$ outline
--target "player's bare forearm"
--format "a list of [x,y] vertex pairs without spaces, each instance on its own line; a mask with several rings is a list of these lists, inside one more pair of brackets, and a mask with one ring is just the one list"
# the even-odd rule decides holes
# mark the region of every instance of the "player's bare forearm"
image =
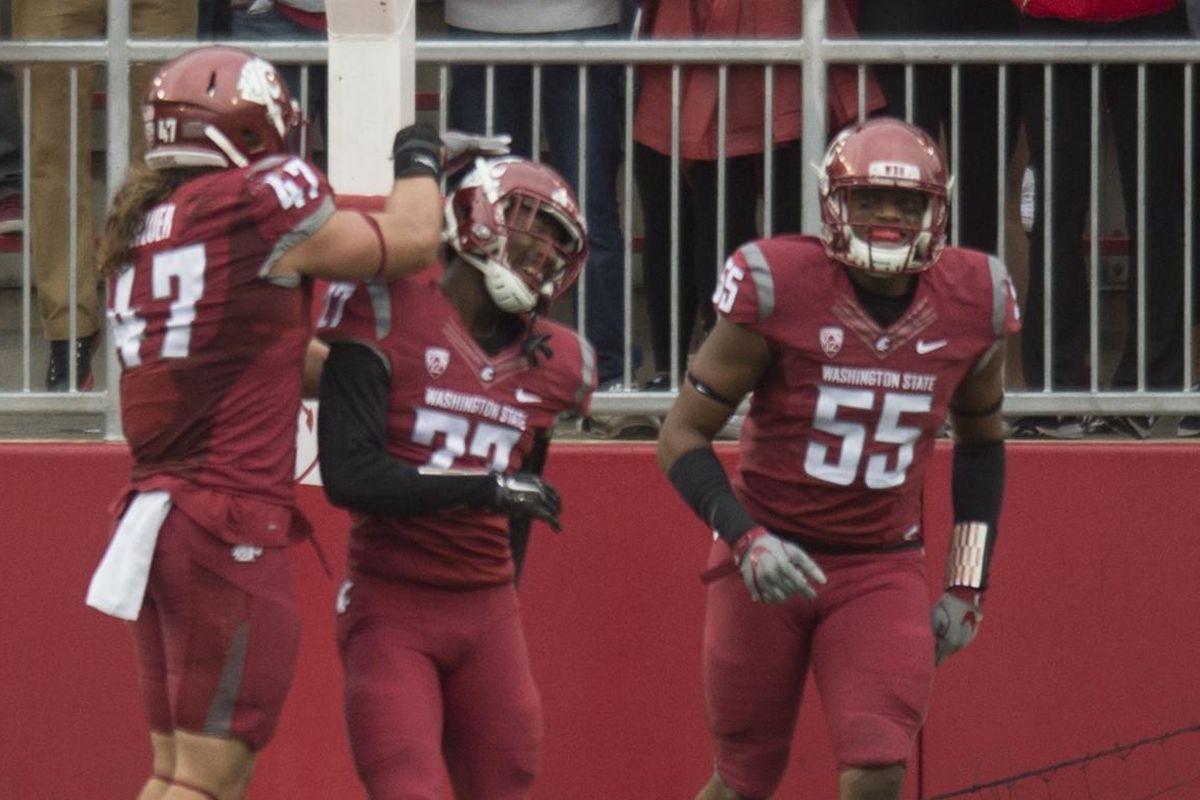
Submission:
[[1003,440],[1004,345],[1002,340],[997,342],[995,349],[986,355],[984,360],[966,375],[957,388],[950,405],[951,419],[955,442],[967,444]]
[[755,386],[771,361],[766,340],[759,334],[722,319],[718,321],[697,353],[680,390],[680,394],[664,422],[659,439],[659,462],[666,472],[682,454],[709,445],[728,420],[742,400]]

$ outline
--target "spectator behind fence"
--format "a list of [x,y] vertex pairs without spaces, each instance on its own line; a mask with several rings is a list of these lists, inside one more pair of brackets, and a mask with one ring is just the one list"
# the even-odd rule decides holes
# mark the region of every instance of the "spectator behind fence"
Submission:
[[232,35],[231,0],[198,0],[197,38],[202,40],[211,39],[227,39]]
[[[70,364],[74,358],[78,389],[91,388],[91,363],[100,329],[98,279],[94,258],[91,168],[91,111],[95,66],[87,65],[79,67],[76,153],[78,217],[69,220],[70,114],[68,64],[40,63],[31,66],[30,154],[31,197],[26,198],[31,255],[43,330],[51,346],[45,387],[52,392],[77,388],[70,385]],[[24,40],[87,39],[106,35],[106,4],[90,0],[12,0],[14,38]],[[172,0],[135,0],[130,8],[130,30],[133,38],[192,39],[196,34],[197,10],[195,3]],[[140,106],[140,90],[154,73],[155,65],[135,64],[131,73],[132,109]],[[137,113],[130,113],[131,161],[140,159],[143,124]],[[70,236],[73,225],[77,238],[74,312],[77,322],[72,330]]]
[[119,361],[122,422],[134,461],[132,479],[119,501],[114,535],[89,587],[87,604],[132,624],[143,701],[150,725],[154,769],[139,798],[244,798],[256,755],[272,736],[296,663],[299,622],[285,546],[312,533],[294,504],[295,440],[304,377],[312,387],[321,347],[310,346],[310,277],[346,280],[401,277],[435,260],[442,220],[436,167],[442,147],[433,129],[404,129],[395,139],[395,183],[384,213],[335,210],[332,189],[317,167],[287,152],[288,132],[300,122],[282,80],[268,62],[238,48],[211,46],[192,51],[162,66],[145,95],[146,165],[135,165],[113,200],[100,263],[109,284],[109,309]]
[[[998,71],[995,65],[960,65],[959,116],[959,162],[950,165],[958,198],[958,218],[951,220],[951,229],[958,228],[958,245],[995,253],[1005,229],[998,226],[998,135],[1004,134],[1010,156],[1015,142],[1018,122],[1016,69],[1007,72],[1007,117],[1000,124],[998,106]],[[863,38],[913,39],[1014,37],[1018,30],[1019,14],[1008,0],[859,0],[858,31]],[[947,66],[915,65],[913,69],[913,102],[911,121],[949,148],[951,141],[951,75]],[[901,64],[879,64],[874,69],[888,102],[881,112],[889,116],[907,118],[905,65]]]
[[[686,66],[682,69],[679,128],[683,181],[680,187],[679,359],[684,366],[694,335],[704,335],[716,320],[710,303],[722,261],[742,243],[758,236],[757,208],[764,181],[764,68],[756,66],[729,66],[726,99],[724,249],[718,253],[718,69],[714,66]],[[641,69],[641,88],[634,121],[635,163],[643,216],[644,242],[643,259],[647,310],[657,373],[647,388],[670,389],[671,346],[670,181],[672,114],[672,67],[649,64]],[[782,0],[755,0],[746,3],[674,2],[644,1],[642,28],[648,38],[787,38],[801,35],[801,4]],[[774,70],[772,231],[778,233],[800,230],[801,138],[801,84],[799,68],[779,67]],[[856,69],[836,65],[829,70],[831,124],[840,127],[858,116]],[[853,22],[841,0],[829,3],[830,35],[854,36]],[[881,107],[884,99],[872,79],[868,79],[868,107]]]
[[[1177,436],[1188,437],[1200,436],[1200,414],[1182,416],[1177,427]],[[1189,28],[1193,37],[1200,37],[1200,0],[1186,0],[1186,9]],[[1200,331],[1200,321],[1193,316],[1193,339],[1196,345],[1193,349],[1193,380],[1197,380],[1200,367]],[[1200,315],[1200,286],[1194,284],[1192,301],[1195,314]],[[1200,235],[1200,208],[1193,206],[1193,235]],[[1200,381],[1191,386],[1192,391],[1200,393]],[[1200,157],[1200,145],[1194,144],[1197,149],[1196,154]],[[1189,268],[1198,269],[1194,262]]]
[[[1139,366],[1144,367],[1149,389],[1178,390],[1183,387],[1183,76],[1180,64],[1152,64],[1147,67],[1145,135],[1147,172],[1139,176],[1137,159],[1139,119],[1136,63],[1112,63],[1101,66],[1102,93],[1112,123],[1129,243],[1125,346],[1111,383],[1114,388],[1131,389],[1137,386]],[[1053,163],[1051,220],[1047,220],[1045,205],[1047,133],[1043,121],[1045,91],[1042,65],[1023,66],[1021,78],[1022,110],[1029,141],[1036,198],[1030,248],[1030,275],[1021,353],[1027,387],[1044,388],[1044,271],[1053,270],[1053,292],[1050,389],[1083,390],[1100,364],[1088,363],[1090,322],[1087,273],[1082,242],[1089,208],[1091,96],[1089,64],[1062,64],[1054,68],[1051,153]],[[1012,0],[1022,11],[1022,32],[1031,38],[1122,39],[1180,38],[1188,36],[1186,14],[1181,0],[1101,0],[1083,5],[1072,0]],[[1084,421],[1077,417],[1022,419],[1017,431],[1063,438],[1077,438],[1084,434]],[[1156,419],[1152,416],[1119,416],[1094,421],[1089,430],[1113,430],[1140,438],[1148,436]],[[1137,357],[1138,269],[1146,269],[1146,363],[1139,365]],[[1139,266],[1138,183],[1146,181],[1146,261]],[[1053,241],[1049,264],[1045,264],[1043,243],[1049,228]]]
[[[233,0],[231,7],[231,34],[233,39],[244,41],[252,48],[252,41],[302,41],[323,42],[327,41],[326,0]],[[325,63],[310,65],[307,102],[303,108],[306,120],[315,127],[305,132],[306,137],[316,135],[317,125],[325,121],[328,67]],[[284,65],[279,68],[293,98],[303,101],[301,73],[301,65]],[[306,140],[309,151],[312,144]]]
[[[587,67],[587,131],[581,142],[579,127],[579,69],[576,65],[548,64],[541,68],[541,121],[549,146],[548,162],[575,188],[579,189],[578,158],[581,147],[586,147],[586,188],[580,201],[588,224],[591,253],[583,279],[586,298],[585,334],[597,351],[601,391],[615,389],[624,381],[624,247],[616,191],[624,116],[621,100],[622,69],[614,64]],[[514,0],[502,4],[485,0],[445,0],[447,34],[452,39],[564,40],[617,38],[620,34],[621,5],[619,0]],[[532,68],[523,64],[495,67],[493,132],[512,135],[512,154],[539,159],[541,154],[532,152]],[[451,68],[450,126],[459,130],[482,132],[487,128],[485,65],[458,65]],[[637,368],[638,355],[635,351],[633,369]]]
[[[714,304],[720,319],[697,353],[659,439],[659,461],[674,487],[715,536],[709,555],[703,663],[708,719],[716,750],[715,773],[696,800],[742,800],[771,797],[784,774],[804,686],[811,668],[837,763],[842,800],[898,800],[910,752],[927,710],[936,664],[972,643],[979,623],[1004,486],[1003,379],[1004,337],[1018,328],[1015,295],[1002,262],[982,252],[944,246],[949,174],[937,144],[924,132],[895,119],[877,118],[850,128],[832,142],[821,167],[822,237],[778,236],[747,243],[728,260]],[[935,438],[948,416],[954,418],[953,519],[943,592],[931,611],[922,536],[922,492]],[[732,486],[710,443],[745,396],[753,393]]]
[[550,303],[570,288],[586,258],[586,228],[567,183],[548,166],[510,157],[479,161],[447,200],[447,264],[439,283],[416,281],[331,287],[327,308],[335,308],[318,332],[332,347],[321,379],[319,434],[323,483],[330,500],[353,511],[348,576],[339,593],[337,635],[345,679],[345,708],[352,750],[360,778],[371,798],[529,798],[539,768],[542,734],[541,706],[523,635],[515,585],[532,519],[559,529],[560,497],[539,475],[559,413],[586,413],[596,378],[594,351],[577,333],[544,317]]

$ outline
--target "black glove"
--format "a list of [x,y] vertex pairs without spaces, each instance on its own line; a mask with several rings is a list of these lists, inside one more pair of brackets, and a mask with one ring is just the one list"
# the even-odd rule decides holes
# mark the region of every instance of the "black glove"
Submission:
[[398,179],[416,176],[430,176],[439,181],[442,173],[444,146],[436,128],[424,123],[418,123],[400,129],[395,136],[392,149],[394,164],[394,177]]
[[512,515],[531,517],[544,521],[552,527],[556,532],[561,530],[558,515],[561,510],[561,501],[557,491],[540,477],[531,473],[517,473],[510,475],[496,473],[496,493],[493,506],[502,512]]

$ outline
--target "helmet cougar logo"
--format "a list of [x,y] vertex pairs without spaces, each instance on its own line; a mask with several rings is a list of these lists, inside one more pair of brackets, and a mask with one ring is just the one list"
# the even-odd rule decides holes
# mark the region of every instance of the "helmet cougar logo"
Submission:
[[261,105],[265,108],[268,117],[281,137],[286,136],[286,130],[281,102],[284,92],[283,86],[271,65],[261,58],[253,58],[243,65],[237,84],[237,92],[244,100]]

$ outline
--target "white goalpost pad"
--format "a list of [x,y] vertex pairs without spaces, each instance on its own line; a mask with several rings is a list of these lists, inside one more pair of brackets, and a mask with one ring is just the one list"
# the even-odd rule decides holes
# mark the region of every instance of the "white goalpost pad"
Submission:
[[[396,130],[415,121],[415,44],[417,0],[328,0],[326,9],[328,28],[328,96],[327,121],[328,175],[334,190],[341,194],[387,195],[392,187],[391,146]],[[296,478],[303,485],[321,485],[316,435],[317,402],[305,400],[298,425]]]
[[329,58],[328,117],[329,177],[335,191],[353,194],[389,194],[393,179],[390,164],[390,148],[396,130],[415,121],[415,68],[416,0],[329,0],[327,7]]

